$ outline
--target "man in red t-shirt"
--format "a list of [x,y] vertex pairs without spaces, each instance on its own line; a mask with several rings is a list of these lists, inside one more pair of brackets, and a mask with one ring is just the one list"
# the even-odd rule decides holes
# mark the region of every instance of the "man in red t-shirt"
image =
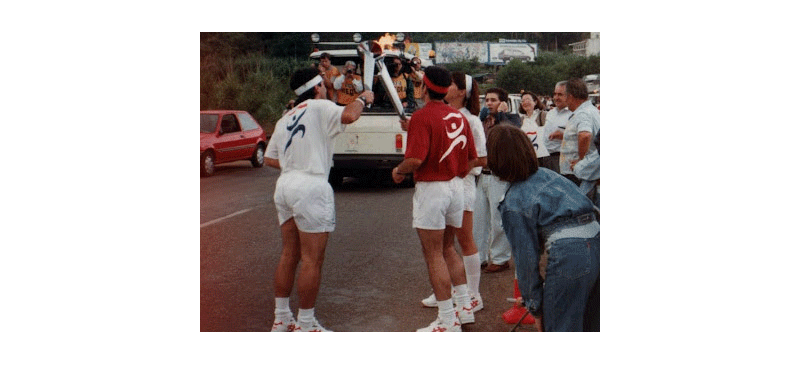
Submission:
[[[405,174],[414,172],[415,192],[413,203],[413,227],[417,229],[428,268],[429,277],[437,300],[439,312],[436,320],[427,327],[417,331],[461,331],[461,323],[474,323],[474,317],[466,286],[466,277],[462,261],[458,271],[458,260],[446,260],[446,258],[458,257],[452,242],[445,247],[444,234],[446,226],[461,227],[464,207],[462,178],[477,164],[477,155],[468,120],[458,111],[445,104],[443,99],[451,83],[450,73],[444,69],[436,66],[427,68],[423,79],[422,96],[426,103],[424,107],[413,114],[408,124],[407,148],[404,161],[391,171],[393,179],[397,184],[404,180]],[[456,303],[458,308],[454,310],[451,294],[451,278],[447,268],[450,261],[457,261],[452,284],[456,290]]]

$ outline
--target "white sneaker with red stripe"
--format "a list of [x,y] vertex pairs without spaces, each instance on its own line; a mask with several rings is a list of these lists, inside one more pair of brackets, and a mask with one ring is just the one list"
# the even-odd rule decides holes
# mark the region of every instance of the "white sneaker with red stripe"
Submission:
[[316,319],[314,319],[313,322],[309,323],[298,322],[294,330],[296,332],[333,332],[329,330],[322,327]]
[[455,309],[456,316],[461,324],[468,324],[475,323],[475,317],[472,308],[472,304],[467,304],[467,306]]
[[462,332],[461,328],[461,324],[457,318],[454,323],[450,325],[443,322],[441,318],[437,317],[436,321],[435,319],[428,327],[418,329],[417,332]]
[[[476,312],[484,308],[483,300],[480,294],[475,294],[470,292],[472,307],[472,311]],[[437,308],[437,303],[434,293],[429,296],[421,301],[424,307]],[[453,297],[455,294],[453,291]]]
[[296,326],[296,322],[292,316],[287,319],[283,318],[277,318],[274,320],[271,332],[293,332]]
[[482,297],[481,298],[480,294],[476,294],[470,293],[471,295],[472,313],[476,312],[484,308]]

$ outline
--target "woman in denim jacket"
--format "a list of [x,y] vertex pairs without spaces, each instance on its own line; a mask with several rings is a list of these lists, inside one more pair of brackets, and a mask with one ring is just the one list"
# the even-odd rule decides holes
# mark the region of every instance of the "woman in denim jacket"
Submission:
[[[498,125],[490,131],[487,138],[488,166],[501,180],[509,182],[510,186],[499,208],[505,233],[511,244],[520,290],[525,307],[529,308],[536,319],[536,326],[539,331],[582,331],[584,315],[589,294],[599,275],[599,223],[595,220],[594,207],[590,200],[578,190],[576,185],[562,176],[548,169],[539,169],[534,149],[526,135],[520,129],[509,126]],[[540,257],[547,254],[546,268],[540,276]]]

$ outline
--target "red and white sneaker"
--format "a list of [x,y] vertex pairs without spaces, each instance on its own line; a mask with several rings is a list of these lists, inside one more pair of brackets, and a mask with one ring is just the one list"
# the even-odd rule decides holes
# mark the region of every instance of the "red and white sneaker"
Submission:
[[457,317],[461,324],[468,324],[475,323],[475,317],[471,305],[472,304],[468,304],[469,307],[456,308],[455,312]]
[[313,322],[309,323],[298,322],[294,330],[296,332],[333,332],[323,327],[322,327],[316,319],[314,319]]
[[470,293],[471,295],[472,313],[476,312],[484,308],[482,297],[481,298],[480,294],[476,294]]
[[436,321],[435,319],[428,327],[418,329],[417,332],[462,332],[461,328],[461,324],[458,319],[451,325],[445,324],[441,319],[437,317]]
[[283,318],[281,319],[277,318],[274,320],[271,332],[293,332],[296,327],[296,322],[293,317],[287,319]]

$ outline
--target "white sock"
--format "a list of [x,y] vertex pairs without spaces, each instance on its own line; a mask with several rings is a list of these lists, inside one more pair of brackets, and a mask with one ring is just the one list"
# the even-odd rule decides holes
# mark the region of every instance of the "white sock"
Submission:
[[464,265],[467,278],[467,284],[469,291],[477,297],[479,295],[480,273],[481,275],[479,252],[469,256],[463,256]]
[[307,324],[313,322],[315,317],[314,316],[314,308],[307,309],[303,309],[301,308],[298,312],[298,316],[297,318],[298,322],[304,323]]
[[291,310],[289,304],[289,298],[283,298],[275,297],[275,318],[288,318],[292,316]]
[[470,299],[468,293],[468,289],[466,284],[461,284],[463,285],[458,285],[454,287],[455,291],[455,300],[456,306],[460,309],[464,307],[470,307]]
[[437,301],[438,307],[438,315],[441,320],[447,325],[451,325],[457,321],[453,304],[452,298],[442,301]]

